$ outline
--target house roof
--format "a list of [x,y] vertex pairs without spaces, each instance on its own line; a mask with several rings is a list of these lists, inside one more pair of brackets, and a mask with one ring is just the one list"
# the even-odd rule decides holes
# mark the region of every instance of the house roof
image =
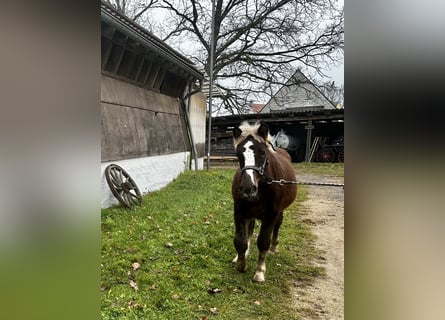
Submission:
[[172,67],[179,68],[183,74],[184,73],[193,78],[202,80],[204,76],[190,60],[180,53],[169,46],[160,39],[132,20],[120,13],[110,5],[102,1],[101,2],[101,20],[111,27],[113,29],[118,30],[150,51],[154,52],[162,58],[172,69]]
[[256,113],[257,113],[261,112],[264,107],[265,107],[265,104],[254,103],[253,102],[250,106],[252,110]]
[[323,109],[335,109],[336,107],[333,102],[324,95],[322,91],[299,70],[297,70],[294,74],[278,91],[267,103],[261,112],[267,113],[268,112],[272,112],[296,110],[309,107],[320,107]]

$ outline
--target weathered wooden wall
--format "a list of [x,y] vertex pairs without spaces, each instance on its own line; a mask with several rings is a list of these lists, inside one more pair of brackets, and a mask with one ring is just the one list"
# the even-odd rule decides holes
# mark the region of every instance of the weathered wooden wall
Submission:
[[185,126],[181,112],[179,100],[175,98],[150,90],[145,89],[130,83],[102,74],[101,83],[101,105],[102,119],[101,128],[102,132],[101,151],[102,161],[110,161],[174,153],[186,151]]
[[206,152],[205,153],[206,130],[206,96],[202,93],[198,93],[191,96],[190,106],[189,110],[190,120],[194,141],[196,145],[198,157],[204,157]]

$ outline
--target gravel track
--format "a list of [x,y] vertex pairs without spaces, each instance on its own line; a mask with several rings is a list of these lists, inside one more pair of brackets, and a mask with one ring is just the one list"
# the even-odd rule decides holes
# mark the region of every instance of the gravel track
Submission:
[[[292,292],[295,307],[302,319],[328,319],[333,320],[344,319],[344,191],[342,187],[307,185],[308,199],[303,204],[301,220],[309,225],[316,238],[315,244],[322,254],[316,259],[315,264],[325,268],[327,276],[319,278],[310,284],[296,282]],[[343,178],[322,176],[311,174],[300,174],[297,181],[306,182],[339,183],[343,183]]]

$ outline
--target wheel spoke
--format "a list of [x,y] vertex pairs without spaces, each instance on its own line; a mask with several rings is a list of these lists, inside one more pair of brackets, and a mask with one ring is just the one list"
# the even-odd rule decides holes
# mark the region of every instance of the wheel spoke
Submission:
[[135,204],[140,204],[141,200],[141,199],[138,195],[131,193],[128,194],[132,197],[129,198],[133,200],[131,201],[134,201]]
[[120,186],[121,186],[121,182],[117,180],[117,179],[112,176],[111,177],[110,175],[111,181],[115,187]]
[[132,205],[127,193],[124,193],[124,201],[127,206],[131,207]]
[[113,168],[114,169],[110,170],[110,174],[112,178],[114,178],[115,181],[118,181],[118,184],[122,184],[123,182],[120,178],[120,177],[117,171]]
[[131,193],[127,194],[129,195],[129,198],[131,201],[132,202],[135,204],[139,204],[139,198],[137,197],[135,197],[135,195]]
[[126,182],[125,181],[125,176],[123,174],[122,170],[119,170],[120,180],[121,178],[122,183]]

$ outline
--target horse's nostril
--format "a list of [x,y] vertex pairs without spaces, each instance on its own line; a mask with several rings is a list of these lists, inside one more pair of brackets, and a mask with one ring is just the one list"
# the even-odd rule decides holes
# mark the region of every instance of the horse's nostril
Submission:
[[257,189],[257,187],[256,186],[252,186],[251,189],[251,194],[252,194],[256,193]]

